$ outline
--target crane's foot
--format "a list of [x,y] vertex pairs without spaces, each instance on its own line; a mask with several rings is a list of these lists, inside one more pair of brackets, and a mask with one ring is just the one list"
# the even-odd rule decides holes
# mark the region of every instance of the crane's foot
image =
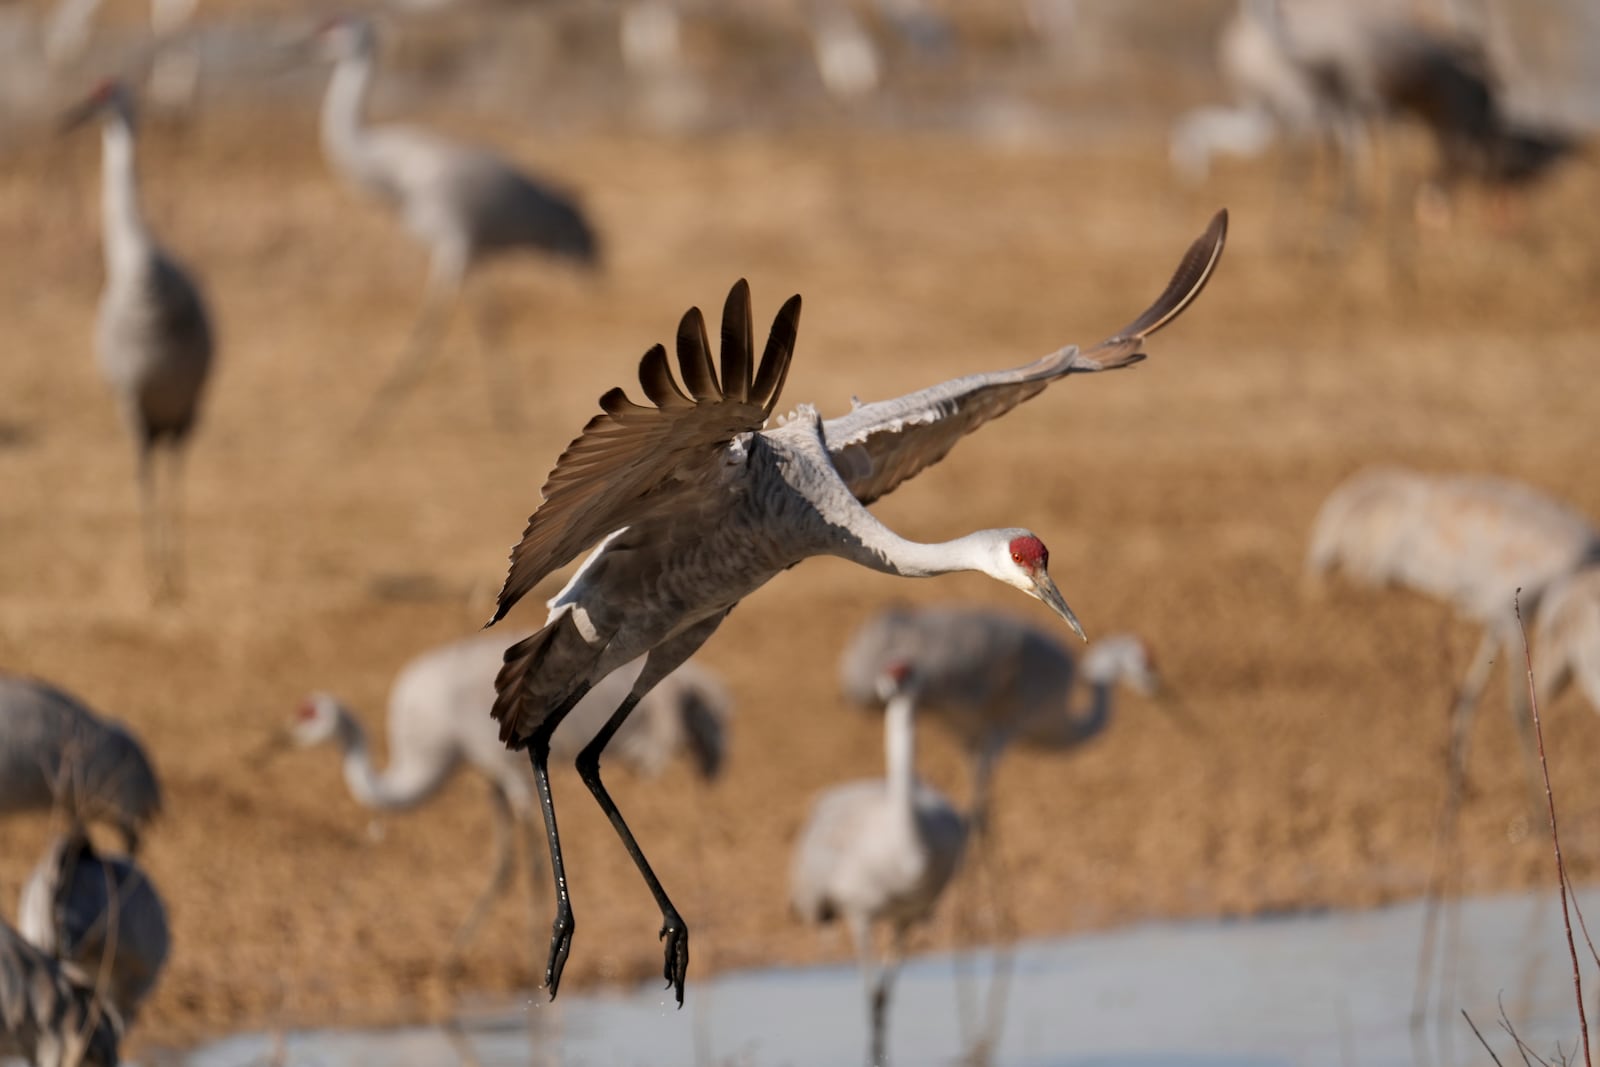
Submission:
[[552,933],[550,950],[545,977],[545,985],[551,1000],[555,999],[564,967],[569,955],[575,924],[569,904],[564,900],[558,900],[556,918],[552,925]]
[[663,924],[659,937],[665,941],[664,966],[664,977],[668,986],[674,989],[678,1008],[682,1007],[684,1000],[684,989],[689,958],[688,943],[689,938],[687,926],[679,915],[672,909],[663,913]]

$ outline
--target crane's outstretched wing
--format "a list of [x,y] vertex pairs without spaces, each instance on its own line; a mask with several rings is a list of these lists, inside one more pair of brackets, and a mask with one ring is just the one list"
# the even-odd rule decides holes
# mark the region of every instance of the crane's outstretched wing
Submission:
[[1021,368],[962,377],[899,398],[858,406],[851,413],[824,422],[824,437],[839,474],[862,504],[869,504],[925,468],[941,460],[962,437],[1042,391],[1051,381],[1069,374],[1120,368],[1143,360],[1142,341],[1180,315],[1203,290],[1219,260],[1226,237],[1227,214],[1224,209],[1213,218],[1205,233],[1190,246],[1162,295],[1128,326],[1084,352],[1071,345]]
[[691,308],[681,319],[676,340],[683,387],[673,377],[664,346],[656,345],[641,359],[639,379],[649,405],[635,404],[617,387],[600,397],[603,413],[593,418],[563,452],[542,490],[542,500],[513,552],[491,626],[542,579],[611,532],[670,509],[676,497],[695,490],[716,475],[720,450],[739,434],[760,430],[776,406],[792,357],[802,299],[797,294],[784,303],[774,320],[762,358],[752,381],[753,343],[749,286],[742,278],[730,290],[722,318],[721,382],[714,371],[704,320],[698,308]]

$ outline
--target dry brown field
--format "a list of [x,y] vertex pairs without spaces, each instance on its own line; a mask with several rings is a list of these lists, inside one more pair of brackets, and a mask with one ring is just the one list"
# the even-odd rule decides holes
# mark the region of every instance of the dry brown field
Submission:
[[[252,754],[313,687],[341,693],[379,736],[387,681],[409,656],[479,625],[543,477],[564,443],[691,303],[714,309],[735,277],[749,277],[761,319],[794,291],[806,299],[788,402],[814,401],[825,415],[980,368],[1001,368],[1113,330],[1148,302],[1216,206],[1232,209],[1231,243],[1211,288],[1132,371],[1065,381],[980,433],[876,509],[903,534],[933,541],[985,526],[1028,525],[1052,547],[1052,570],[1092,635],[1128,629],[1146,636],[1203,733],[1185,733],[1130,696],[1106,736],[1069,757],[1013,752],[998,782],[998,827],[1023,933],[1061,933],[1150,918],[1373,904],[1420,893],[1429,871],[1450,688],[1477,636],[1439,606],[1405,594],[1300,586],[1300,559],[1318,502],[1343,476],[1374,461],[1500,473],[1529,481],[1600,517],[1594,476],[1600,357],[1600,175],[1578,166],[1545,187],[1508,228],[1474,198],[1450,230],[1409,237],[1408,268],[1396,267],[1375,228],[1321,252],[1308,213],[1275,201],[1271,166],[1228,166],[1198,190],[1175,185],[1156,137],[1002,149],[955,137],[763,133],[680,139],[574,132],[499,143],[580,189],[607,239],[608,270],[594,281],[535,264],[508,264],[485,276],[521,378],[525,426],[506,433],[488,423],[483,367],[465,314],[419,388],[375,437],[354,438],[352,421],[400,345],[421,285],[423,257],[382,213],[329,180],[307,113],[151,129],[143,160],[151,219],[204,279],[221,330],[221,362],[189,469],[190,596],[152,608],[141,564],[130,449],[90,357],[99,262],[94,137],[24,144],[0,162],[0,666],[51,678],[134,726],[160,763],[168,810],[148,839],[148,865],[171,905],[176,953],[139,1034],[145,1048],[250,1027],[436,1018],[453,1002],[438,960],[487,867],[488,806],[465,776],[420,812],[386,819],[378,841],[325,750],[258,762]],[[843,957],[848,947],[793,923],[784,903],[787,852],[814,791],[879,769],[879,725],[837,697],[834,660],[848,631],[890,600],[986,602],[1048,621],[1044,609],[975,576],[900,582],[823,559],[781,576],[742,605],[702,653],[738,699],[726,778],[703,789],[679,766],[652,783],[614,775],[617,798],[691,925],[694,978],[746,965]],[[572,990],[658,973],[657,919],[648,896],[575,775],[556,778],[579,926],[566,981]],[[1497,684],[1480,719],[1462,830],[1469,891],[1546,883],[1550,853],[1528,814],[1516,744]],[[1553,777],[1567,812],[1569,858],[1582,879],[1600,862],[1600,801],[1587,768],[1600,724],[1575,693],[1547,708]],[[533,986],[547,930],[511,898],[467,955],[460,990],[503,995]],[[0,910],[7,913],[49,827],[21,818],[0,825]],[[923,771],[959,795],[965,786],[956,750],[927,730]],[[921,944],[951,943],[948,908]]]

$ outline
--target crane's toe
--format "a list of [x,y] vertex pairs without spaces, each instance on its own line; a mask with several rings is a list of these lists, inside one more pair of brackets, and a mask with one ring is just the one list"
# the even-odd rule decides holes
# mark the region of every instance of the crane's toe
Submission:
[[689,957],[688,948],[688,929],[681,917],[675,911],[664,914],[660,937],[665,941],[664,964],[664,977],[668,986],[674,989],[678,1007],[682,1007],[684,999],[684,990]]
[[569,906],[562,902],[558,905],[556,917],[552,925],[552,938],[545,978],[545,985],[551,1000],[555,999],[564,967],[570,952],[572,937],[575,927],[575,923]]

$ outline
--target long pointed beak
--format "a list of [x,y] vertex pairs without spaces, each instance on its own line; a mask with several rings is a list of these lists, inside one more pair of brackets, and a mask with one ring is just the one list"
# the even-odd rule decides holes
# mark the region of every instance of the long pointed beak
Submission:
[[1038,598],[1058,614],[1081,640],[1087,641],[1086,634],[1074,613],[1051,577],[1041,569],[1034,577],[1035,591]]

